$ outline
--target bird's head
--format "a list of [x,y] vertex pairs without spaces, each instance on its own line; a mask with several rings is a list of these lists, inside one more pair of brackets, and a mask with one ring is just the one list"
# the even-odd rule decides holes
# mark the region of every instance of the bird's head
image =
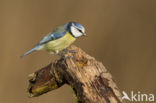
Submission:
[[67,28],[72,35],[73,36],[76,38],[78,38],[78,37],[86,35],[85,32],[85,28],[80,24],[76,22],[70,22],[69,21],[68,26]]

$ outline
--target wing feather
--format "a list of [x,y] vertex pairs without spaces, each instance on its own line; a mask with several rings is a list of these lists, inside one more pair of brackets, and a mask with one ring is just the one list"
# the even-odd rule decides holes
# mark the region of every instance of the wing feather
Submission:
[[67,32],[64,26],[61,26],[57,28],[52,32],[46,36],[40,41],[38,45],[41,45],[47,43],[47,42],[55,40],[60,38],[64,36],[66,33]]

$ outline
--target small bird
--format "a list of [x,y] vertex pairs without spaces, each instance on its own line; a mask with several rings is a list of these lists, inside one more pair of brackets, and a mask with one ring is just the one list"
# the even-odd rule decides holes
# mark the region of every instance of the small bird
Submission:
[[23,55],[20,57],[23,57],[35,51],[42,50],[48,51],[49,52],[53,54],[57,54],[61,51],[65,49],[73,43],[78,37],[86,35],[85,32],[85,28],[80,24],[76,22],[69,22],[61,26],[56,28],[53,32],[50,33],[41,40],[34,48],[27,52]]

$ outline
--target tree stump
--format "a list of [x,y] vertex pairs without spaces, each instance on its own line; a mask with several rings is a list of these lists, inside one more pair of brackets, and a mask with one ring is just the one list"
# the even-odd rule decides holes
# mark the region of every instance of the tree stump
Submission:
[[82,103],[121,103],[122,101],[122,96],[118,88],[112,79],[111,75],[106,69],[101,62],[99,62],[92,57],[87,54],[82,50],[75,46],[73,45],[68,48],[68,50],[73,50],[76,52],[74,53],[69,52],[63,55],[60,59],[55,61],[51,63],[47,66],[29,75],[29,83],[28,92],[30,97],[35,97],[50,91],[58,88],[65,84],[67,84],[73,88],[75,95],[77,99],[77,102]]

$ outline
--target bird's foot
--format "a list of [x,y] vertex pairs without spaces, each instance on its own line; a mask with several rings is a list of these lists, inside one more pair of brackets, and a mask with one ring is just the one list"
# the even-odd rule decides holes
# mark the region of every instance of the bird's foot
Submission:
[[71,53],[77,53],[75,52],[77,51],[73,50],[64,49],[63,52],[64,54]]
[[65,59],[63,60],[65,60],[72,57],[73,56],[65,56],[65,54],[70,53],[76,53],[76,51],[75,50],[71,50],[65,49],[63,50],[59,53],[57,54],[63,58]]
[[73,56],[62,56],[61,60],[62,59],[64,61],[68,59],[73,58]]

